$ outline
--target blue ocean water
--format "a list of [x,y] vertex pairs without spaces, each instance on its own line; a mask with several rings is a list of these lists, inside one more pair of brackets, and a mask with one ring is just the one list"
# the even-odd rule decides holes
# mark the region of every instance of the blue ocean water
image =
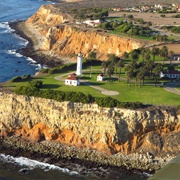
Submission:
[[39,69],[40,65],[36,64],[35,61],[30,58],[22,56],[21,54],[17,53],[18,49],[22,48],[26,46],[28,42],[15,34],[13,30],[9,27],[8,23],[11,22],[27,19],[29,17],[35,12],[37,11],[42,4],[49,3],[49,2],[37,0],[0,0],[0,82],[3,82],[11,79],[12,78],[16,76],[22,76],[26,74],[34,75]]

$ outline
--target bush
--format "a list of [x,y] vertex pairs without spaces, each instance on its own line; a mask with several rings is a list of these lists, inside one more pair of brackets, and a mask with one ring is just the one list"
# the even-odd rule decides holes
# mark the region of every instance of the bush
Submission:
[[39,80],[40,81],[33,81],[29,82],[29,86],[35,87],[38,88],[42,88],[42,86],[43,82]]
[[44,68],[39,71],[42,73],[48,73],[49,69],[44,69]]
[[39,94],[40,89],[39,91],[39,89],[33,86],[21,86],[17,88],[13,91],[17,94],[18,94],[30,96],[38,96]]
[[40,90],[37,86],[38,83],[36,82],[30,82],[34,85],[28,86],[22,86],[15,89],[14,92],[17,94],[40,97],[48,99],[52,99],[56,100],[60,102],[67,101],[75,102],[88,103],[92,103],[96,102],[100,107],[119,107],[135,109],[138,108],[142,108],[143,106],[143,104],[139,102],[120,102],[110,97],[98,97],[94,98],[94,97],[88,94],[84,94],[80,92],[64,92],[56,90],[48,90],[50,89],[44,90]]
[[22,77],[18,76],[15,77],[9,81],[13,82],[21,82],[22,81]]
[[95,98],[95,101],[99,106],[104,107],[116,107],[117,105],[117,100],[114,99],[110,97],[102,97],[104,98],[100,97],[96,97],[98,98]]
[[21,78],[24,80],[29,80],[31,77],[31,75],[27,74],[29,75],[25,75]]

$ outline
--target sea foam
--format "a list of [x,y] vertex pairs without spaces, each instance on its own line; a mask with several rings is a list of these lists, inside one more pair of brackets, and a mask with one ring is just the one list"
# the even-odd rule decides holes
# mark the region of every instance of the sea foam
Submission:
[[62,168],[58,166],[51,164],[46,163],[37,161],[38,160],[33,160],[28,158],[22,157],[14,157],[9,155],[1,154],[0,155],[0,161],[2,161],[8,163],[13,163],[20,166],[26,166],[31,169],[39,168],[45,170],[43,171],[55,170],[59,170],[59,171],[73,175],[78,174],[78,172],[74,171],[72,171],[66,168]]

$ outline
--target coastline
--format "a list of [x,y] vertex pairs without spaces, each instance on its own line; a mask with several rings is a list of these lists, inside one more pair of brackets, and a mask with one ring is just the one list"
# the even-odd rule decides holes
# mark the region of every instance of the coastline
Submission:
[[[89,148],[78,148],[74,146],[70,146],[51,141],[32,142],[15,136],[11,136],[0,140],[0,153],[11,155],[15,157],[20,156],[26,157],[31,159],[35,159],[42,162],[46,162],[50,164],[54,164],[60,167],[65,167],[71,170],[76,171],[80,170],[79,174],[80,173],[87,174],[86,169],[97,169],[94,173],[99,176],[105,176],[108,171],[112,170],[116,170],[126,174],[136,173],[143,174],[144,172],[150,174],[154,174],[158,170],[164,166],[168,161],[172,159],[172,157],[167,158],[162,158],[154,159],[149,153],[143,154],[138,154],[136,153],[127,155],[119,153],[112,155],[107,155],[93,149]],[[106,169],[107,170],[106,174],[102,169]]]
[[49,56],[39,51],[34,48],[35,35],[34,35],[29,31],[25,25],[25,21],[18,21],[16,22],[10,22],[9,25],[11,28],[15,30],[15,32],[14,33],[23,38],[27,40],[28,42],[27,46],[18,50],[18,52],[22,54],[24,56],[29,57],[36,61],[37,64],[39,64],[47,66],[50,68],[56,67],[57,66],[61,66],[63,64],[63,60],[59,58],[54,58],[56,57]]

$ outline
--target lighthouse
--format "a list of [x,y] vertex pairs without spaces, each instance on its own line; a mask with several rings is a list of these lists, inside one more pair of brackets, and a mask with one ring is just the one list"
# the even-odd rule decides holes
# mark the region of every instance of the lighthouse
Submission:
[[78,53],[77,60],[77,67],[76,74],[78,75],[82,75],[82,54],[80,53]]

